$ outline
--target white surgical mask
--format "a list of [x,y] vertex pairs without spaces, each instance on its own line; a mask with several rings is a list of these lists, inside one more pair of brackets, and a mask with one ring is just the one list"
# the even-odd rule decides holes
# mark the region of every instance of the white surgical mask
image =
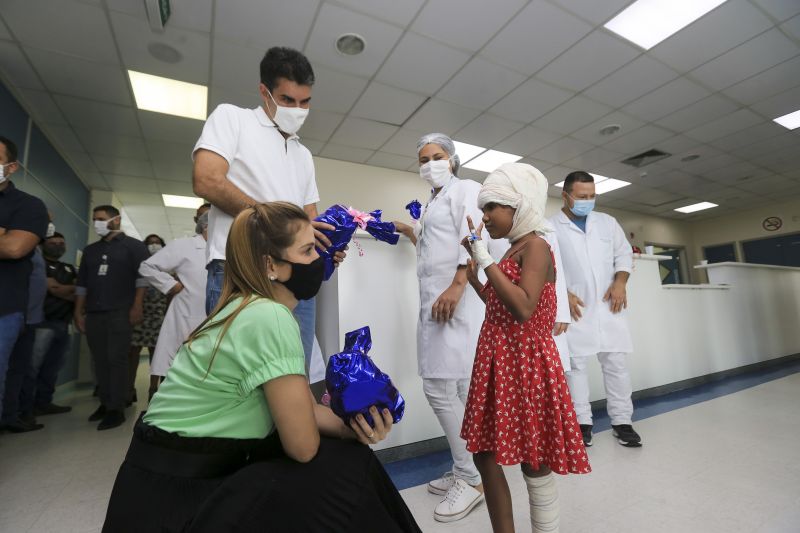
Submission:
[[277,105],[270,91],[266,91],[269,95],[276,107],[275,115],[272,119],[281,131],[291,135],[296,134],[302,126],[310,110],[297,107],[288,107]]
[[94,221],[95,232],[101,237],[107,236],[112,230],[108,227],[108,223],[118,217],[114,217],[110,219],[102,221],[100,220]]
[[6,181],[8,177],[5,173],[5,167],[10,165],[13,163],[9,163],[4,165],[0,165],[0,183],[2,183]]
[[160,250],[162,249],[162,248],[161,244],[153,243],[150,244],[146,246],[150,254],[152,255],[156,253]]
[[46,232],[45,238],[49,238],[53,236],[55,233],[55,226],[51,221],[48,225]]
[[420,166],[420,176],[429,183],[431,187],[435,189],[442,188],[450,180],[451,176],[449,160],[444,159],[440,160],[433,160]]

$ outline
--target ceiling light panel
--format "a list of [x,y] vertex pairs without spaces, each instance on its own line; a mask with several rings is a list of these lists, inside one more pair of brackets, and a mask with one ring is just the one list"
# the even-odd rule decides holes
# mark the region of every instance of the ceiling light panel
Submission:
[[493,150],[489,150],[476,157],[464,165],[464,167],[485,172],[491,172],[493,171],[503,164],[519,161],[523,157],[516,155]]
[[675,209],[675,211],[683,213],[691,213],[716,207],[719,205],[709,202],[699,202],[701,203],[694,204],[687,206]]
[[724,0],[638,0],[604,25],[607,29],[647,50],[679,31],[726,1]]
[[775,122],[788,129],[793,130],[800,127],[800,110],[793,112],[774,119],[774,123]]
[[[590,174],[593,176],[595,185],[595,191],[597,195],[604,194],[630,185],[632,183],[596,174]],[[554,184],[555,187],[563,188],[565,183],[564,181]]]
[[172,207],[192,209],[196,209],[203,205],[204,201],[202,198],[193,197],[176,195],[162,194],[163,203],[167,207]]
[[461,160],[462,164],[467,162],[471,160],[480,154],[486,151],[486,148],[461,142],[454,141],[456,152]]
[[137,105],[139,109],[199,120],[206,120],[208,91],[206,86],[189,83],[129,70],[128,72]]

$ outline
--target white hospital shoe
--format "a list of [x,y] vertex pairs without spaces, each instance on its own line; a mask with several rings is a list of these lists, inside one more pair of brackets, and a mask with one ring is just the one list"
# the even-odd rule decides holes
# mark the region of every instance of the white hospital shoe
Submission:
[[455,483],[455,477],[452,471],[448,471],[440,478],[430,481],[427,486],[428,492],[438,495],[444,496]]
[[451,522],[459,520],[466,516],[468,513],[484,499],[483,493],[479,491],[461,479],[456,479],[455,482],[448,491],[444,499],[436,507],[434,511],[434,519],[439,522]]

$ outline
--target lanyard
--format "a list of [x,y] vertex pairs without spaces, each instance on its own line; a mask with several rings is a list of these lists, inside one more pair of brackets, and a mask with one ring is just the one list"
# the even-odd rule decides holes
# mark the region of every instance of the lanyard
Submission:
[[458,178],[452,176],[450,181],[434,196],[432,191],[432,195],[428,202],[425,206],[422,212],[419,220],[420,228],[420,235],[419,237],[421,241],[423,238],[425,227],[425,219],[428,211],[432,203],[438,199],[442,198],[449,188]]

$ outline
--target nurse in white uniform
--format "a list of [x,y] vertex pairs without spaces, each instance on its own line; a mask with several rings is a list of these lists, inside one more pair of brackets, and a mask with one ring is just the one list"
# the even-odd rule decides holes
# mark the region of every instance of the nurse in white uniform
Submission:
[[632,250],[619,223],[610,215],[593,211],[595,200],[595,184],[591,174],[580,171],[567,175],[562,194],[564,205],[561,211],[550,220],[557,236],[563,264],[562,272],[568,293],[570,311],[573,321],[566,334],[571,360],[571,369],[566,375],[586,447],[592,444],[592,418],[587,367],[589,356],[597,356],[601,365],[607,399],[607,408],[615,436],[622,445],[628,447],[641,447],[641,438],[633,429],[631,424],[633,409],[631,398],[632,388],[625,358],[634,350],[626,318],[627,311],[626,286],[633,265]]
[[482,215],[476,204],[481,184],[471,180],[462,180],[455,176],[460,165],[453,141],[444,134],[433,133],[422,137],[417,146],[421,177],[430,184],[433,193],[414,227],[397,222],[398,231],[408,236],[416,246],[420,297],[420,309],[417,332],[418,366],[425,394],[445,433],[453,458],[453,470],[428,484],[428,491],[445,497],[433,512],[436,521],[449,522],[463,518],[483,499],[481,479],[460,432],[478,337],[485,312],[483,303],[474,291],[465,291],[467,254],[459,242],[469,231],[466,220],[467,214],[477,221]]
[[205,204],[198,209],[195,219],[197,234],[192,237],[177,239],[173,241],[140,265],[139,274],[164,294],[173,296],[162,325],[155,350],[151,367],[150,398],[157,389],[160,382],[166,375],[178,350],[187,337],[205,318],[205,293],[207,278],[205,251],[206,247],[209,204]]

